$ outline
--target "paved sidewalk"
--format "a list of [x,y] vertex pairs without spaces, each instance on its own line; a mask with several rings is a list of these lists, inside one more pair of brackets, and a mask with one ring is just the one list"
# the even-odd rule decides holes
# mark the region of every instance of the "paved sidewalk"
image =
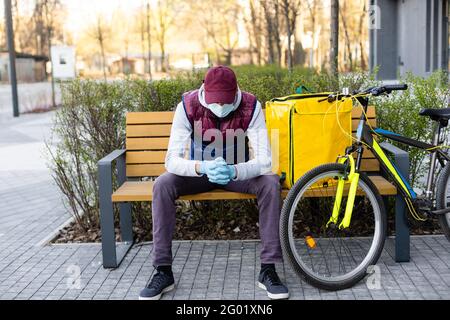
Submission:
[[[45,239],[70,217],[61,200],[61,195],[54,183],[42,157],[43,139],[49,136],[52,114],[29,115],[16,119],[3,119],[0,131],[0,299],[136,299],[140,290],[154,272],[149,257],[152,247],[151,243],[135,245],[117,270],[105,270],[101,265],[101,250],[100,244],[41,245]],[[165,295],[163,299],[266,299],[265,294],[255,286],[259,263],[259,241],[176,241],[173,250],[175,255],[174,268],[177,290]],[[285,279],[290,289],[292,299],[450,299],[450,245],[443,236],[412,237],[411,252],[412,259],[410,263],[395,264],[392,255],[392,238],[388,243],[378,264],[381,272],[381,289],[368,290],[366,283],[362,282],[353,288],[338,292],[325,292],[312,287],[300,281],[287,266],[279,265],[280,276]]]

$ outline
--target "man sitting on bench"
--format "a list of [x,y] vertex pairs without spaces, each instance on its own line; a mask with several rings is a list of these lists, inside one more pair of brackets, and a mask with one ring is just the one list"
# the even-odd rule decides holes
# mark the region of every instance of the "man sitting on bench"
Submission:
[[[271,154],[263,111],[260,102],[251,94],[239,90],[234,72],[229,67],[219,66],[209,70],[200,89],[185,93],[175,112],[165,163],[167,172],[157,178],[153,188],[152,214],[153,222],[153,263],[157,272],[141,292],[140,299],[157,300],[164,293],[174,289],[174,279],[171,267],[172,261],[172,240],[176,219],[175,201],[179,196],[207,192],[217,188],[222,188],[229,191],[256,195],[259,211],[259,223],[261,242],[261,268],[257,286],[267,291],[268,296],[273,299],[285,299],[289,296],[287,287],[280,280],[275,269],[275,263],[282,261],[282,254],[279,238],[279,219],[281,207],[281,187],[278,175],[271,173]],[[185,159],[186,150],[190,150],[190,159]]]

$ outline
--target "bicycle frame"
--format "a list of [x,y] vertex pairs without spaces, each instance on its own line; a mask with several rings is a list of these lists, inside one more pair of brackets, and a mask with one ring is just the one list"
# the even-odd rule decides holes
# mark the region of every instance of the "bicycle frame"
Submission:
[[[343,192],[345,180],[349,180],[350,186],[345,213],[341,223],[338,229],[349,228],[359,177],[361,163],[365,146],[371,151],[391,177],[394,183],[405,199],[410,210],[412,209],[412,200],[417,198],[417,195],[409,184],[396,167],[389,159],[379,144],[374,138],[375,134],[389,139],[397,141],[407,145],[428,151],[431,155],[431,159],[430,168],[428,173],[426,195],[427,199],[432,200],[434,194],[432,189],[434,184],[436,165],[437,160],[443,168],[446,162],[450,160],[450,156],[440,149],[441,135],[443,126],[440,122],[436,129],[433,140],[433,145],[405,137],[389,131],[377,128],[373,129],[366,124],[366,117],[368,106],[368,97],[356,97],[362,106],[363,110],[357,130],[356,135],[356,141],[351,148],[346,149],[346,155],[338,160],[339,164],[348,162],[350,166],[350,174],[344,178],[339,178],[337,189],[335,202],[332,215],[327,225],[331,223],[337,223],[340,208],[342,201]],[[354,151],[357,154],[355,162],[352,155]]]

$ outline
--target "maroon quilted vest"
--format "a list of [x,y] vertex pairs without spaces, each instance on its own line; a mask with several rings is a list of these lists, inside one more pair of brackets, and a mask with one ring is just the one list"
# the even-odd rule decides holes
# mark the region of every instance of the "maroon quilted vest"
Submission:
[[[248,128],[254,113],[257,101],[256,96],[242,91],[242,98],[239,107],[224,118],[219,118],[212,112],[201,104],[198,97],[198,89],[193,91],[188,92],[183,95],[183,105],[188,119],[193,129],[191,137],[191,160],[209,160],[222,156],[230,164],[234,164],[248,161],[249,157],[248,142],[246,136],[242,137]],[[221,141],[216,141],[216,136],[221,136]]]

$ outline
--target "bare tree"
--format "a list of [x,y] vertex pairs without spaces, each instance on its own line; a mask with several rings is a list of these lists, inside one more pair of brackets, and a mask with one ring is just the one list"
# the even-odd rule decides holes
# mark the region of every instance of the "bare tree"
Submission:
[[151,21],[150,14],[151,16],[150,0],[147,0],[146,9],[146,20],[147,38],[148,58],[148,71],[150,80],[152,80],[152,72],[151,68],[152,54],[152,50],[151,46],[152,42],[151,39]]
[[[239,37],[239,31],[238,27],[239,15],[241,8],[236,0],[205,0],[201,1],[191,0],[189,3],[190,7],[193,12],[203,12],[201,14],[192,19],[188,23],[200,25],[201,29],[205,32],[208,42],[212,44],[217,58],[217,63],[223,63],[228,65],[232,63],[232,58],[238,43]],[[224,58],[222,60],[222,54],[224,54]]]
[[315,0],[311,0],[313,1],[306,1],[307,6],[311,21],[312,41],[311,45],[310,62],[310,66],[311,68],[314,64],[314,52],[316,45],[316,35],[317,15],[317,1]]
[[166,48],[167,34],[169,30],[173,25],[178,12],[177,5],[181,5],[174,0],[158,0],[157,5],[155,12],[156,16],[156,23],[155,27],[156,33],[156,39],[159,44],[161,53],[161,59],[162,71],[166,71]]
[[259,30],[259,20],[256,12],[257,8],[256,9],[254,0],[249,0],[248,3],[249,5],[250,15],[243,15],[243,19],[245,23],[249,41],[249,47],[250,63],[254,65],[254,59],[256,54],[256,64],[260,64],[261,61],[260,56],[260,51],[258,45],[260,42],[260,38],[257,30]]
[[334,75],[338,75],[338,63],[339,41],[339,0],[331,0],[331,6],[330,35],[330,72]]
[[274,16],[274,33],[273,33],[275,44],[277,51],[277,61],[278,65],[281,65],[282,53],[282,49],[280,33],[281,29],[280,12],[280,8],[279,1],[277,0],[273,0]]
[[141,44],[141,53],[144,60],[144,74],[147,69],[147,66],[148,62],[146,56],[146,13],[143,9],[141,12],[140,10],[139,21],[139,29]]
[[347,53],[348,61],[347,69],[350,71],[354,70],[353,69],[353,58],[351,46],[351,41],[347,22],[347,18],[345,12],[347,11],[346,2],[343,3],[344,8],[339,8],[340,17],[342,20],[342,24],[344,33],[346,49]]
[[[64,8],[60,0],[35,0],[35,2],[32,16],[26,28],[21,34],[23,44],[22,45],[23,50],[29,51],[33,51],[37,54],[44,55],[50,55],[50,50],[51,40],[49,37],[60,40],[63,40],[63,14]],[[34,42],[34,50],[30,50],[29,46]],[[31,33],[30,30],[34,30]]]
[[57,9],[55,8],[59,5],[59,1],[43,0],[42,4],[43,8],[47,34],[48,48],[49,57],[51,64],[51,74],[52,96],[52,107],[54,108],[56,107],[55,94],[55,85],[54,72],[53,63],[51,55],[52,39],[54,26],[53,25],[54,22],[53,17],[53,12]]
[[261,0],[261,4],[264,11],[265,20],[266,32],[266,42],[267,50],[268,54],[267,61],[268,64],[272,64],[275,62],[274,45],[274,35],[273,16],[272,16],[270,4],[268,0]]
[[88,33],[90,36],[96,40],[98,44],[100,49],[101,59],[101,63],[103,74],[104,79],[106,82],[107,76],[106,67],[105,44],[106,40],[109,36],[109,31],[110,29],[103,20],[101,15],[99,13],[96,18],[95,24]]
[[286,30],[286,34],[288,42],[287,45],[288,45],[287,64],[289,70],[292,71],[293,65],[293,61],[292,42],[297,22],[297,19],[300,12],[301,0],[282,0],[281,3],[285,19]]
[[[14,33],[16,34],[20,32],[18,32],[21,28],[21,23],[22,21],[21,16],[19,11],[19,7],[18,0],[13,0],[12,3],[12,7],[13,13],[12,11],[14,22],[13,21]],[[23,37],[17,37],[16,35],[15,40],[15,46],[17,51],[23,51]]]
[[250,10],[251,16],[250,22],[251,26],[250,39],[253,35],[254,41],[254,50],[253,50],[256,54],[257,64],[261,66],[262,60],[262,55],[261,48],[262,38],[261,40],[262,33],[261,20],[254,0],[249,0]]
[[359,20],[359,24],[358,31],[359,37],[360,57],[361,69],[365,71],[367,67],[366,56],[365,58],[364,38],[364,20],[365,22],[367,15],[366,8],[366,4],[364,1],[363,4],[362,13]]

